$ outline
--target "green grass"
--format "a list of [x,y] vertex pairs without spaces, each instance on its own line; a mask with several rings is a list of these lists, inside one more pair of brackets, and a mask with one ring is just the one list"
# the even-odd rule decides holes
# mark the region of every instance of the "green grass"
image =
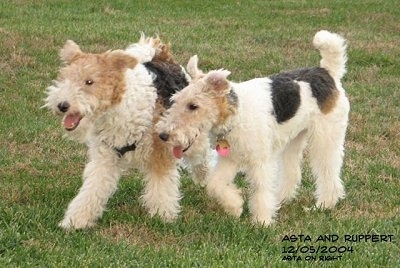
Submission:
[[[208,1],[83,1],[5,0],[0,3],[0,267],[286,267],[290,266],[317,267],[400,267],[400,47],[400,8],[397,0],[315,1],[260,1]],[[333,211],[304,210],[313,204],[313,185],[309,169],[304,169],[304,180],[297,199],[281,208],[277,223],[267,229],[250,224],[248,210],[239,220],[228,217],[215,202],[207,197],[204,190],[193,184],[185,172],[182,182],[182,212],[177,222],[165,224],[156,218],[150,218],[138,201],[142,188],[141,175],[132,171],[122,180],[118,191],[110,201],[106,211],[95,228],[83,231],[65,232],[57,227],[69,202],[79,189],[86,156],[85,147],[62,138],[59,120],[43,109],[44,90],[55,77],[59,66],[58,51],[67,39],[73,39],[86,51],[97,52],[124,47],[138,40],[140,30],[148,34],[160,34],[163,40],[170,41],[177,60],[184,65],[192,54],[198,54],[202,70],[225,68],[232,71],[231,79],[238,81],[286,70],[319,64],[319,55],[311,46],[312,37],[319,29],[327,29],[341,34],[349,40],[348,72],[343,81],[352,105],[343,173],[347,196]],[[329,262],[283,261],[283,247],[319,246],[353,247],[353,252],[328,254],[343,256],[341,260]],[[393,234],[395,242],[343,242],[345,234]],[[314,241],[283,242],[284,235],[310,235]],[[317,236],[336,233],[340,239],[336,242],[315,242]],[[303,253],[301,257],[321,255]]]

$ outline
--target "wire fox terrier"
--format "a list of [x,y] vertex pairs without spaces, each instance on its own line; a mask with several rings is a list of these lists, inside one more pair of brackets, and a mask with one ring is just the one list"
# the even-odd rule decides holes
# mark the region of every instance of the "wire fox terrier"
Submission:
[[207,181],[207,192],[219,202],[227,213],[239,217],[243,209],[243,200],[241,192],[234,183],[235,175],[240,171],[244,172],[250,188],[249,209],[254,222],[266,225],[271,224],[281,203],[293,197],[301,180],[301,171],[300,167],[303,151],[308,143],[310,161],[316,184],[316,206],[324,208],[332,208],[345,194],[340,174],[344,153],[344,143],[350,106],[340,80],[346,72],[346,41],[338,35],[327,31],[320,31],[314,36],[313,44],[320,52],[322,59],[319,67],[279,73],[268,78],[258,78],[240,83],[229,82],[226,77],[231,73],[226,70],[215,70],[205,74],[197,67],[198,57],[194,56],[188,62],[187,70],[192,77],[191,84],[172,97],[173,105],[167,111],[156,127],[161,139],[172,144],[174,156],[179,156],[183,150],[195,145],[198,138],[205,133],[209,133],[219,155],[217,164]]
[[[182,67],[175,62],[171,54],[169,45],[162,44],[159,38],[146,38],[143,34],[139,42],[130,46],[125,50],[116,50],[98,54],[83,53],[77,44],[69,40],[60,51],[60,57],[65,65],[60,70],[57,80],[47,88],[47,95],[45,107],[62,116],[62,126],[67,131],[65,135],[88,145],[89,159],[83,173],[83,184],[78,194],[70,203],[60,226],[64,228],[78,229],[93,226],[104,210],[108,200],[116,190],[122,171],[134,166],[145,174],[145,188],[141,200],[151,216],[158,214],[164,221],[171,221],[176,218],[180,210],[179,201],[180,200],[178,162],[170,153],[171,148],[160,140],[153,126],[159,119],[166,107],[170,106],[169,100],[172,94],[188,85],[190,78]],[[210,150],[199,141],[198,149],[189,150],[185,155],[195,181],[204,182],[208,167],[208,155]],[[205,133],[200,139],[209,144],[208,137]]]

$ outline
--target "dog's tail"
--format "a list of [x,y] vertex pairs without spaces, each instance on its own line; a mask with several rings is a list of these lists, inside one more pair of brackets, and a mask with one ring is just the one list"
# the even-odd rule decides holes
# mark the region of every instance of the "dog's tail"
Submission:
[[346,44],[346,40],[338,34],[329,32],[325,30],[321,30],[315,34],[313,41],[313,46],[319,50],[322,58],[320,62],[320,67],[325,68],[330,74],[333,78],[339,80],[343,77],[346,72],[346,63],[347,59],[346,50],[347,46]]

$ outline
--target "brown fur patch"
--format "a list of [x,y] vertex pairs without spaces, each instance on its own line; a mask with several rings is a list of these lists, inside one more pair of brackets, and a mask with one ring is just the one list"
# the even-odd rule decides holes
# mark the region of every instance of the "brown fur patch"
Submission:
[[172,150],[170,146],[166,143],[161,140],[157,132],[153,130],[152,136],[153,142],[152,151],[150,156],[150,160],[152,173],[155,177],[159,178],[163,178],[168,175],[171,169],[175,169],[175,161],[172,154]]
[[[175,167],[175,161],[172,154],[172,150],[170,146],[159,138],[159,134],[153,129],[152,136],[153,143],[152,147],[152,151],[150,157],[151,168],[154,175],[160,178],[166,176],[169,171]],[[157,100],[153,118],[153,127],[160,119],[162,114],[165,110],[164,105]]]
[[327,114],[336,106],[336,103],[339,96],[339,92],[336,88],[332,90],[330,95],[321,103],[320,102],[319,107],[322,112],[322,113]]
[[228,97],[228,95],[225,95],[225,96],[217,98],[216,101],[217,106],[219,110],[219,116],[217,124],[221,124],[224,123],[227,118],[232,115],[236,113],[237,107],[233,105],[232,104],[229,100]]
[[59,79],[64,79],[66,78],[79,86],[81,90],[96,97],[99,102],[98,110],[103,111],[120,102],[126,89],[124,75],[126,68],[133,68],[137,65],[137,60],[118,51],[102,53],[100,54],[88,54],[82,53],[75,56],[69,65],[61,69]]
[[154,55],[153,61],[160,61],[169,63],[173,64],[177,64],[172,53],[170,49],[171,45],[169,44],[161,44],[159,46],[155,56]]

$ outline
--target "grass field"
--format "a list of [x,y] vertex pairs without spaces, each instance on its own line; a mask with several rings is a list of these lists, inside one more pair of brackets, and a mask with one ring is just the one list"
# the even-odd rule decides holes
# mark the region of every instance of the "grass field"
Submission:
[[[260,0],[238,1],[151,1],[147,0],[87,1],[3,0],[0,4],[0,267],[297,267],[400,267],[400,6],[397,0],[313,1],[299,0],[266,1]],[[51,84],[60,65],[58,52],[67,38],[76,41],[84,51],[97,52],[125,47],[138,39],[140,30],[149,35],[158,34],[166,41],[170,41],[177,60],[185,65],[191,55],[198,53],[202,70],[225,68],[232,71],[231,79],[239,81],[301,67],[318,65],[320,56],[311,46],[312,37],[320,28],[338,32],[348,40],[348,72],[343,81],[352,105],[346,145],[345,165],[342,174],[348,196],[331,211],[305,210],[313,204],[313,185],[309,169],[304,168],[304,180],[297,199],[281,208],[277,223],[268,229],[251,225],[247,209],[239,220],[227,216],[215,202],[206,197],[204,189],[193,184],[184,172],[182,182],[182,211],[176,223],[165,224],[156,218],[150,218],[138,201],[142,188],[141,175],[133,171],[126,175],[95,229],[67,233],[57,227],[69,202],[79,189],[86,156],[86,146],[63,139],[59,120],[42,108],[45,88]],[[356,239],[364,235],[374,235],[380,241],[344,241],[347,234]],[[336,241],[315,241],[321,235]],[[330,253],[320,253],[324,246]],[[336,260],[319,260],[320,256]],[[287,260],[288,255],[296,260]]]

